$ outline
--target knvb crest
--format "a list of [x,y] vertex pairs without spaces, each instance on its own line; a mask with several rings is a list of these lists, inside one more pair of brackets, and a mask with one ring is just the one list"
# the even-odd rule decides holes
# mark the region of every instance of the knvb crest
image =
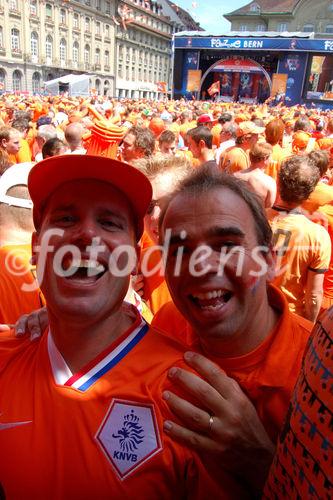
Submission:
[[142,404],[118,400],[113,401],[96,436],[100,445],[121,479],[125,478],[131,473],[161,450],[161,443],[157,426],[153,405],[140,405]]

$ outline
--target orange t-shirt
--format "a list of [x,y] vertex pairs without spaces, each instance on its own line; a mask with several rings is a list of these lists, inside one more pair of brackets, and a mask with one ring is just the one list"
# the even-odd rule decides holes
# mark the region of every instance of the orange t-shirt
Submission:
[[[276,442],[284,421],[295,382],[300,369],[302,356],[312,325],[310,321],[289,312],[287,301],[281,292],[271,285],[268,290],[270,305],[281,312],[281,316],[277,325],[264,342],[253,351],[245,355],[233,358],[209,357],[217,364],[231,377],[237,381],[253,403],[264,426],[271,439]],[[182,342],[192,349],[201,350],[199,339],[173,303],[169,303],[162,308],[153,319],[152,326],[162,333]]]
[[[147,247],[141,251],[141,266],[146,266],[144,271],[141,267],[139,271],[144,273],[144,293],[143,298],[147,303],[153,314],[154,314],[166,303],[172,300],[162,270],[161,252],[157,249],[152,252],[152,247]],[[146,269],[149,274],[147,277]]]
[[[331,254],[331,258],[328,271],[325,273],[324,280],[324,297],[322,307],[326,308],[325,305],[325,298],[329,299],[329,304],[333,299],[333,251]],[[322,214],[325,218],[327,223],[326,228],[330,237],[332,246],[333,246],[333,205],[324,205],[318,209],[318,213]]]
[[328,205],[329,204],[333,206],[333,186],[328,185],[322,182],[319,182],[310,196],[304,203],[303,201],[302,207],[310,213],[314,212],[320,207],[324,205]]
[[18,245],[16,246],[8,246],[0,248],[0,323],[13,324],[17,321],[20,316],[38,309],[44,305],[44,301],[41,293],[36,283],[34,275],[35,268],[30,264],[31,252],[31,245]]
[[249,154],[241,148],[236,146],[227,150],[221,155],[220,162],[220,168],[224,171],[231,174],[241,170],[247,169],[250,165]]
[[213,136],[213,147],[214,145],[217,149],[220,145],[220,135],[222,130],[222,126],[221,124],[217,124],[213,126],[211,132]]
[[332,420],[333,398],[332,386],[333,372],[333,310],[329,309],[319,318],[311,336],[291,402],[285,427],[281,434],[277,450],[264,491],[264,499],[328,499],[332,497],[333,482],[332,471]]
[[[139,500],[156,498],[169,499],[233,498],[223,494],[231,481],[228,474],[222,472],[215,482],[208,475],[209,465],[202,463],[195,452],[179,444],[163,432],[164,419],[175,419],[162,398],[163,389],[171,389],[167,374],[170,367],[176,365],[184,366],[182,346],[152,330],[138,314],[130,329],[77,373],[73,375],[53,341],[52,334],[48,332],[35,342],[14,338],[9,335],[0,338],[0,415],[1,483],[7,499],[24,498],[28,500],[47,498],[61,499],[68,498],[87,500],[92,498],[121,500],[134,497]],[[233,492],[239,498],[241,488],[233,481]]]
[[304,300],[307,277],[308,270],[320,273],[325,273],[329,267],[331,252],[331,242],[328,232],[321,225],[316,224],[300,213],[279,211],[275,210],[274,207],[266,212],[272,228],[273,234],[273,246],[275,247],[277,258],[276,275],[273,284],[281,289],[285,295],[289,303],[290,310],[302,316],[305,314],[304,307]]

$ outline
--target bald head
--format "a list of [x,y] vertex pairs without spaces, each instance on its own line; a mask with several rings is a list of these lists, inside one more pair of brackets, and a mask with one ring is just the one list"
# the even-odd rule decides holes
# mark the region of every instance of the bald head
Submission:
[[84,127],[79,123],[71,123],[66,127],[65,132],[65,139],[69,146],[72,151],[76,149],[80,146],[82,141],[82,137],[84,133]]

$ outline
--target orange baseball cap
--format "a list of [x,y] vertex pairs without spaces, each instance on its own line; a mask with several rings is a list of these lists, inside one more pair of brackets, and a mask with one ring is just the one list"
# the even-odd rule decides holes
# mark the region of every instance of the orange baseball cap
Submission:
[[76,180],[88,179],[97,180],[108,183],[123,193],[132,207],[137,229],[138,238],[140,238],[143,232],[143,220],[152,198],[152,187],[147,177],[138,170],[128,164],[113,159],[90,155],[62,155],[48,158],[36,164],[31,170],[28,179],[28,187],[31,199],[33,203],[33,219],[36,230],[40,225],[43,218],[43,210],[48,199],[57,188],[66,183]]

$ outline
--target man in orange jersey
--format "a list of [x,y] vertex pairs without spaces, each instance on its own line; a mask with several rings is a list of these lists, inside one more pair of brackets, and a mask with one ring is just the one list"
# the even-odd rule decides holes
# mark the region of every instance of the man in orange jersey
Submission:
[[21,314],[31,312],[42,305],[39,289],[35,281],[34,268],[30,261],[31,257],[31,235],[33,231],[32,212],[32,206],[27,187],[28,175],[32,167],[32,163],[12,165],[0,178],[0,323],[14,323]]
[[250,121],[245,121],[240,123],[236,133],[237,135],[235,146],[228,149],[220,156],[220,161],[219,165],[222,170],[228,173],[234,173],[240,170],[243,170],[250,167],[249,153],[250,149],[258,142],[259,134],[263,133],[265,129],[256,125]]
[[8,127],[0,127],[0,148],[3,152],[5,154],[12,158],[16,156],[20,149],[20,145],[21,135],[19,131],[13,128],[6,126]]
[[74,155],[48,158],[34,166],[29,176],[28,187],[34,205],[33,214],[36,231],[32,241],[39,279],[46,298],[50,327],[40,340],[33,342],[3,334],[0,340],[0,415],[1,483],[6,498],[108,498],[123,499],[134,495],[138,499],[219,497],[228,487],[229,473],[222,473],[219,487],[208,475],[205,467],[195,453],[177,444],[162,434],[163,419],[171,415],[161,397],[170,365],[181,363],[182,350],[178,344],[152,331],[134,308],[123,302],[129,284],[130,272],[136,264],[137,243],[143,231],[143,218],[151,197],[151,184],[138,170],[114,160],[86,155]]
[[[187,354],[185,359],[191,367],[198,370],[205,381],[177,367],[168,374],[174,383],[186,388],[199,404],[189,403],[170,391],[165,392],[165,398],[174,413],[184,421],[182,425],[170,421],[165,424],[165,431],[170,435],[216,457],[217,462],[236,469],[240,475],[260,484],[267,472],[279,431],[282,427],[295,381],[300,368],[302,355],[312,324],[308,321],[291,313],[284,295],[276,288],[268,284],[273,275],[274,263],[271,247],[271,230],[259,200],[237,178],[202,167],[195,174],[182,182],[163,208],[160,220],[161,241],[168,230],[171,231],[169,252],[166,267],[166,278],[173,301],[162,308],[154,318],[153,326],[174,338],[178,337],[191,348],[204,354],[206,358],[196,354]],[[211,415],[211,436],[206,435],[207,413]]]
[[308,219],[300,209],[301,204],[310,196],[318,182],[320,174],[316,165],[310,158],[303,156],[294,156],[284,162],[281,167],[279,174],[279,198],[268,214],[274,236],[273,240],[278,255],[277,270],[277,275],[273,283],[285,293],[290,310],[314,322],[320,310],[323,294],[323,287],[324,275],[329,267],[331,251],[331,241],[328,233],[324,228]]
[[332,382],[333,376],[333,309],[331,308],[320,316],[315,326],[305,353],[302,368],[293,395],[288,413],[288,417],[280,437],[276,455],[269,475],[264,494],[265,499],[332,498],[333,482],[332,452],[333,442],[332,422],[333,406]]

